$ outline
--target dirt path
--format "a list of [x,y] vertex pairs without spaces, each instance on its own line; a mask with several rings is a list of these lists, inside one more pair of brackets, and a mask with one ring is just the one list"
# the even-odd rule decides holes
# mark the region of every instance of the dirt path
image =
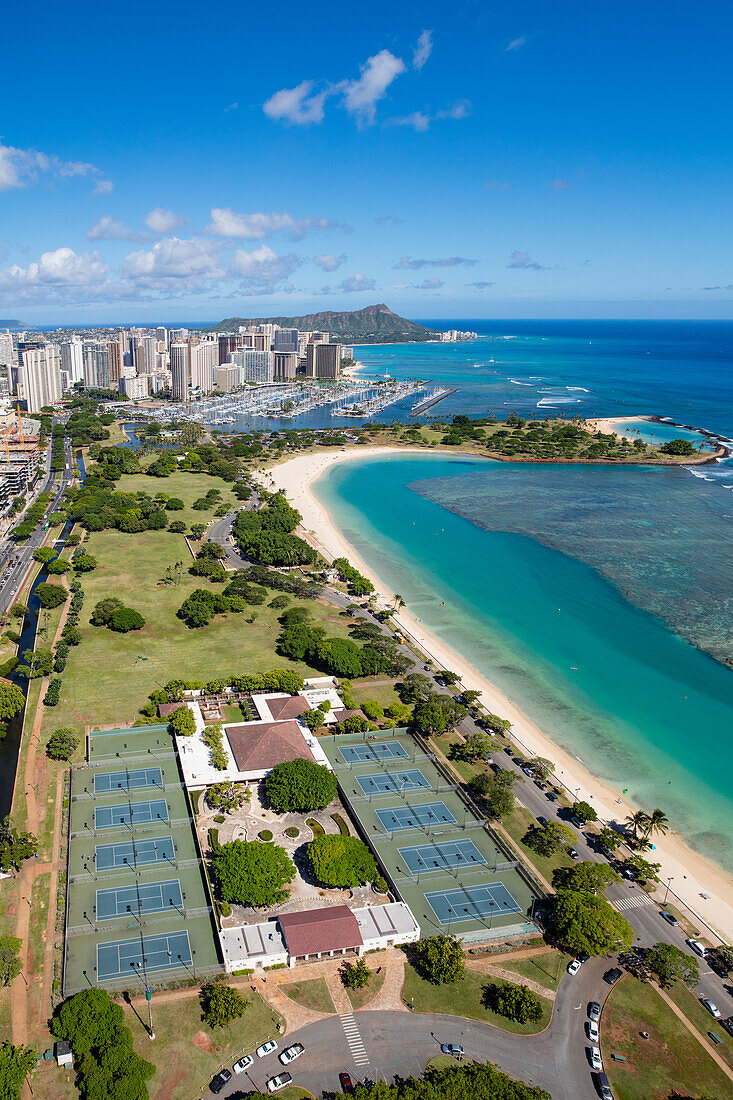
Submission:
[[497,977],[510,982],[524,985],[538,994],[554,1002],[556,996],[555,992],[530,979],[525,976],[509,970],[504,969],[494,964],[491,959],[474,960],[468,960],[466,965],[469,969]]

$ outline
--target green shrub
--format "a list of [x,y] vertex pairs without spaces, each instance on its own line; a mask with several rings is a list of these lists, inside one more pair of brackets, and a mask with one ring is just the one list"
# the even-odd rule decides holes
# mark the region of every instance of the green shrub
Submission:
[[366,844],[356,837],[324,835],[315,838],[308,846],[307,853],[314,874],[319,881],[328,886],[347,888],[363,884],[377,878],[377,868],[374,858]]
[[334,821],[338,828],[341,835],[346,836],[350,836],[350,831],[347,823],[344,819],[342,815],[336,812],[330,815],[332,820]]
[[62,727],[55,730],[51,735],[47,743],[46,748],[47,755],[52,759],[59,760],[69,760],[80,743],[80,738],[73,727]]
[[299,834],[299,829],[293,826],[291,826],[285,829],[285,835],[292,839],[296,838]]
[[43,705],[50,707],[56,706],[60,700],[61,680],[57,678],[51,680],[43,700]]
[[223,814],[218,814],[214,816],[214,821],[219,824],[223,824],[227,817]]
[[306,825],[311,829],[314,839],[325,835],[325,831],[321,824],[316,820],[312,818],[308,818],[306,821]]
[[272,841],[273,837],[272,831],[268,829],[263,829],[258,833],[259,839],[265,842]]
[[208,841],[210,849],[214,852],[219,848],[219,830],[211,827],[208,831]]

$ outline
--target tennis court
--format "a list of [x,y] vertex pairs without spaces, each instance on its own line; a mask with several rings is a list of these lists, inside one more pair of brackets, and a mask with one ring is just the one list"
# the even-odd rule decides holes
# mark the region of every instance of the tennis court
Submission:
[[399,806],[375,811],[385,830],[394,831],[430,827],[442,824],[456,824],[456,819],[443,801],[439,801],[412,806]]
[[476,886],[465,887],[425,894],[425,897],[440,923],[444,925],[456,921],[463,921],[521,912],[521,908],[503,883],[495,882]]
[[190,944],[187,930],[172,933],[138,937],[128,940],[97,945],[97,980],[104,981],[129,976],[131,971],[135,971],[145,980],[148,972],[177,968],[183,965],[190,965],[192,960]]
[[109,806],[101,806],[95,807],[94,817],[96,829],[104,829],[114,827],[148,824],[157,820],[168,821],[168,811],[167,802],[163,800],[146,801]]
[[142,789],[153,787],[163,788],[162,770],[158,767],[133,769],[106,773],[97,773],[94,778],[94,795]]
[[471,839],[466,838],[458,840],[399,849],[398,852],[412,873],[429,873],[448,869],[463,868],[479,865],[486,865],[487,860]]
[[402,758],[407,758],[408,754],[406,750],[398,741],[366,741],[338,748],[344,762],[348,764],[367,763],[375,760],[379,761]]
[[174,842],[170,836],[147,838],[131,842],[121,842],[95,846],[95,865],[98,872],[124,867],[137,867],[175,859]]
[[128,886],[98,890],[96,894],[96,921],[133,914],[139,915],[176,909],[182,910],[183,899],[180,881],[176,879],[163,882],[147,883],[138,883]]
[[430,789],[431,785],[429,781],[419,769],[411,769],[406,771],[384,772],[355,776],[356,780],[365,795],[369,795],[389,793],[400,791],[420,789]]

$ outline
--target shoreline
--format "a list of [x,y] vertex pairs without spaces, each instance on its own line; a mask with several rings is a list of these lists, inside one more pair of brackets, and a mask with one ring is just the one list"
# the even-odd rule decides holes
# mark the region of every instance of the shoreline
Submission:
[[[393,616],[394,623],[440,666],[457,671],[465,688],[479,690],[486,709],[508,718],[512,723],[512,738],[532,755],[548,756],[556,762],[556,776],[566,787],[593,804],[604,822],[621,822],[639,808],[590,771],[586,765],[556,743],[511,700],[474,666],[420,623],[405,607]],[[327,558],[346,556],[374,585],[378,601],[392,604],[393,594],[346,539],[328,512],[312,492],[312,485],[336,463],[363,458],[426,454],[424,447],[385,446],[296,456],[268,469],[259,479],[282,491],[303,516],[302,527],[309,542]],[[690,848],[680,836],[668,834],[657,839],[653,860],[662,864],[660,878],[664,884],[671,877],[675,887],[668,892],[680,900],[698,921],[726,943],[733,941],[733,877]]]

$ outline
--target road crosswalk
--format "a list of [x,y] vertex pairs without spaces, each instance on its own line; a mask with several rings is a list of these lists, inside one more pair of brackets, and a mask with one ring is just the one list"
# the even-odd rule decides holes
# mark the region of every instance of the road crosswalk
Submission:
[[360,1032],[353,1014],[349,1013],[341,1016],[340,1018],[347,1042],[356,1066],[360,1068],[369,1064],[370,1060],[368,1056],[362,1040]]
[[616,908],[621,911],[628,910],[642,906],[654,904],[650,898],[645,893],[636,893],[625,898],[613,901]]

